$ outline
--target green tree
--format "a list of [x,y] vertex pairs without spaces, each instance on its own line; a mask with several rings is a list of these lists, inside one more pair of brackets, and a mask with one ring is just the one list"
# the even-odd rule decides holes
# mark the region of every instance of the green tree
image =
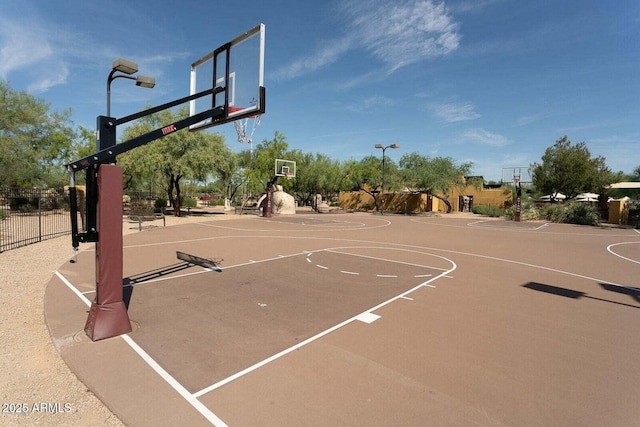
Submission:
[[[224,143],[223,137],[219,134],[202,132],[189,132],[185,129],[171,134],[124,154],[118,157],[118,161],[123,167],[128,185],[150,179],[159,174],[163,178],[167,196],[174,209],[174,214],[180,217],[181,198],[181,184],[183,179],[203,180],[210,174],[220,175],[220,171],[226,171],[228,167],[227,160],[231,155],[231,151]],[[125,130],[122,139],[128,140],[175,122],[188,116],[188,111],[185,107],[176,112],[168,110],[144,117]]]
[[50,186],[62,184],[65,176],[62,164],[70,159],[76,135],[70,120],[70,110],[59,112],[50,112],[48,103],[26,92],[13,91],[7,82],[0,81],[0,186]]
[[451,212],[452,208],[449,198],[451,189],[455,187],[464,188],[467,184],[465,178],[471,171],[472,163],[468,162],[457,165],[455,161],[449,157],[438,157],[432,158],[415,153],[412,153],[403,155],[399,163],[401,169],[401,173],[406,186],[412,191],[429,194],[443,201],[447,207],[447,212]]
[[[240,156],[240,166],[243,170],[248,192],[252,194],[260,194],[264,192],[268,182],[274,177],[274,167],[276,159],[288,159],[288,144],[285,136],[281,133],[276,131],[272,140],[264,140],[255,147],[252,155],[248,151],[243,151]],[[286,181],[280,181],[279,184],[284,186],[286,190],[290,189],[291,183]]]
[[292,182],[292,190],[297,199],[306,203],[310,202],[315,194],[321,194],[325,199],[329,198],[339,192],[340,182],[343,176],[343,171],[340,162],[320,153],[313,154],[309,153],[305,153],[295,150],[288,153],[289,159],[297,162],[297,170],[296,177]]
[[[610,189],[605,193],[609,196],[618,199],[627,196],[633,199],[640,199],[640,189]],[[640,181],[640,166],[637,166],[632,172],[627,174],[620,172],[614,175],[612,182],[636,182]]]
[[[382,193],[382,161],[378,156],[370,155],[363,158],[359,161],[351,160],[345,163],[344,168],[346,175],[345,181],[346,187],[352,191],[363,191],[373,197],[376,209],[381,210]],[[391,191],[399,188],[401,180],[398,171],[398,165],[385,155],[384,191]]]
[[541,163],[535,163],[531,164],[533,182],[534,186],[544,194],[550,194],[555,198],[560,192],[570,199],[576,197],[579,193],[588,192],[603,193],[605,187],[617,179],[617,174],[612,173],[606,165],[606,159],[601,156],[593,158],[585,143],[572,144],[566,135],[555,142],[553,146],[547,148],[541,159]]

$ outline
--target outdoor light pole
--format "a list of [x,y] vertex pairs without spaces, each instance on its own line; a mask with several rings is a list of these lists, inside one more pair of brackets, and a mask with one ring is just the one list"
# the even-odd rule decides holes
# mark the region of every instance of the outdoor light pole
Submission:
[[400,145],[395,143],[387,146],[386,147],[381,144],[375,144],[375,148],[382,150],[382,173],[381,192],[382,196],[381,197],[381,215],[384,215],[384,192],[385,170],[385,153],[386,149],[391,148],[396,149],[400,147]]
[[[118,78],[124,78],[136,81],[136,85],[147,88],[153,88],[155,85],[155,79],[152,77],[140,75],[134,77],[130,76],[138,72],[138,67],[137,63],[122,58],[118,58],[113,62],[111,71],[107,80],[107,116],[110,117],[110,98],[111,92],[110,87],[112,81]],[[117,72],[124,73],[122,74],[114,74]]]

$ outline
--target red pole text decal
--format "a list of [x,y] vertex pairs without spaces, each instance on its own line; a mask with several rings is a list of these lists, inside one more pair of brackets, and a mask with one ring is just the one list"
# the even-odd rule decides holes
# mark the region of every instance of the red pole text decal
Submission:
[[162,131],[163,135],[166,135],[172,132],[176,131],[176,127],[173,124],[166,127],[162,128]]

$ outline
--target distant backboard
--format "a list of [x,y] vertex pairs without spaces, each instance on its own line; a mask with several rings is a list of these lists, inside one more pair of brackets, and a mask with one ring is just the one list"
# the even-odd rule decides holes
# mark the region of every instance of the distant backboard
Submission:
[[214,93],[190,101],[190,117],[210,109],[219,109],[220,113],[213,118],[204,120],[189,127],[190,130],[198,130],[263,113],[265,108],[264,67],[265,25],[260,24],[255,27],[216,49],[193,63],[191,67],[190,95],[194,95],[210,89],[215,88]]
[[502,177],[501,182],[504,184],[523,184],[532,183],[532,179],[531,168],[527,166],[523,166],[521,167],[512,167],[502,168]]
[[281,176],[289,178],[296,178],[296,162],[288,160],[280,159],[275,159],[275,169],[274,171],[276,176]]

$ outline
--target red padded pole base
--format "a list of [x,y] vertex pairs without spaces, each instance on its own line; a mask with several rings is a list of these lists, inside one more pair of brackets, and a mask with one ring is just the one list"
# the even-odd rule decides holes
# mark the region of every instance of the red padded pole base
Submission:
[[131,332],[132,330],[126,307],[123,301],[113,302],[115,303],[102,304],[92,303],[84,330],[88,336],[92,341],[96,341],[117,336]]

